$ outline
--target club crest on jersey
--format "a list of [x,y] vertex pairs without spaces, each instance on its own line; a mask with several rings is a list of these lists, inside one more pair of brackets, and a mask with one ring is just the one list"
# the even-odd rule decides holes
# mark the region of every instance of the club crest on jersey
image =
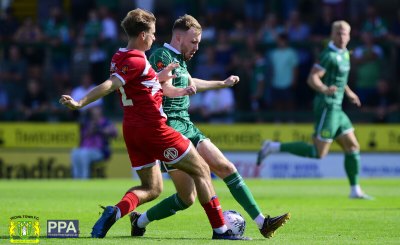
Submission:
[[128,73],[129,69],[128,65],[126,65],[122,67],[121,72],[126,75]]
[[178,152],[176,148],[166,148],[168,149],[164,150],[164,157],[170,160],[173,160],[177,158],[178,156]]
[[165,66],[163,62],[161,61],[157,61],[156,63],[157,71],[159,71],[165,68]]

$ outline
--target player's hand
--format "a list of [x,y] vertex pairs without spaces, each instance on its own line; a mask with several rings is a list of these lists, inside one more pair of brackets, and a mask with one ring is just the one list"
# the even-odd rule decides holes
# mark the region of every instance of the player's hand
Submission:
[[235,85],[239,82],[240,78],[238,76],[232,75],[230,76],[226,79],[224,81],[224,85],[225,83],[226,87],[231,87]]
[[67,107],[72,110],[76,110],[81,108],[81,105],[70,96],[68,95],[62,95],[59,101],[59,103]]
[[195,86],[193,85],[189,85],[188,87],[184,88],[184,95],[192,95],[196,94],[197,90]]
[[326,95],[332,95],[337,91],[337,87],[333,85],[330,86],[325,88],[322,92],[323,93]]
[[354,92],[349,92],[351,93],[347,93],[347,95],[351,103],[354,104],[358,107],[362,106],[361,105],[361,102],[359,98]]
[[171,63],[167,66],[161,71],[158,74],[158,78],[160,82],[164,82],[174,78],[176,77],[176,75],[172,75],[172,70],[178,67],[179,67],[179,63],[172,62],[174,63]]

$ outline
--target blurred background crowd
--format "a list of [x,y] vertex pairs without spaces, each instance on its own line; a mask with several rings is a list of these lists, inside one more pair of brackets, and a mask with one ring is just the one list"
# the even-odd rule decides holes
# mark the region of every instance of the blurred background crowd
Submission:
[[[197,18],[204,28],[199,51],[188,64],[192,76],[204,79],[224,79],[231,74],[239,75],[242,81],[234,87],[197,94],[190,101],[193,121],[222,123],[245,122],[312,122],[312,107],[313,91],[308,87],[306,80],[311,67],[321,49],[325,47],[329,39],[331,22],[340,18],[349,22],[352,28],[350,45],[352,64],[349,86],[360,96],[363,106],[357,109],[345,102],[344,107],[354,122],[400,122],[400,2],[395,0],[202,0],[195,1],[173,0],[33,0],[0,0],[0,121],[75,121],[77,114],[59,106],[58,101],[60,94],[70,94],[78,100],[88,91],[109,77],[109,61],[115,50],[126,45],[126,38],[119,23],[129,10],[138,7],[152,11],[157,19],[155,48],[170,40],[171,29],[175,18],[187,13]],[[122,116],[117,95],[113,94],[96,103],[104,109],[104,114],[116,121]]]

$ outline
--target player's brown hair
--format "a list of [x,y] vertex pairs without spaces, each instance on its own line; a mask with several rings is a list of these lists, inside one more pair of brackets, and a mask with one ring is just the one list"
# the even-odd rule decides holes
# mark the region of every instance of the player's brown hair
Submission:
[[133,10],[129,11],[123,20],[122,19],[121,26],[129,37],[137,37],[140,33],[144,31],[145,32],[149,31],[150,29],[151,24],[156,22],[156,19],[153,13],[150,12],[139,8],[137,8]]
[[172,31],[179,30],[187,31],[188,30],[192,28],[194,29],[197,34],[199,34],[202,32],[202,28],[198,21],[192,16],[187,14],[184,14],[186,15],[180,17],[175,21],[173,26]]

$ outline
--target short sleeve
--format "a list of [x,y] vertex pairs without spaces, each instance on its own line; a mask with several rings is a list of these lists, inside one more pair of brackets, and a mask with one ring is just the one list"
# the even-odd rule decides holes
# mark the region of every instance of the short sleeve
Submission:
[[130,57],[126,59],[125,59],[114,66],[116,66],[115,72],[110,75],[113,75],[119,78],[124,85],[130,81],[136,79],[140,76],[141,76],[144,70],[146,65],[146,61],[145,58],[141,57]]
[[320,68],[321,66],[321,68],[326,70],[329,66],[331,62],[331,60],[329,52],[324,52],[320,55],[319,59],[317,63]]

